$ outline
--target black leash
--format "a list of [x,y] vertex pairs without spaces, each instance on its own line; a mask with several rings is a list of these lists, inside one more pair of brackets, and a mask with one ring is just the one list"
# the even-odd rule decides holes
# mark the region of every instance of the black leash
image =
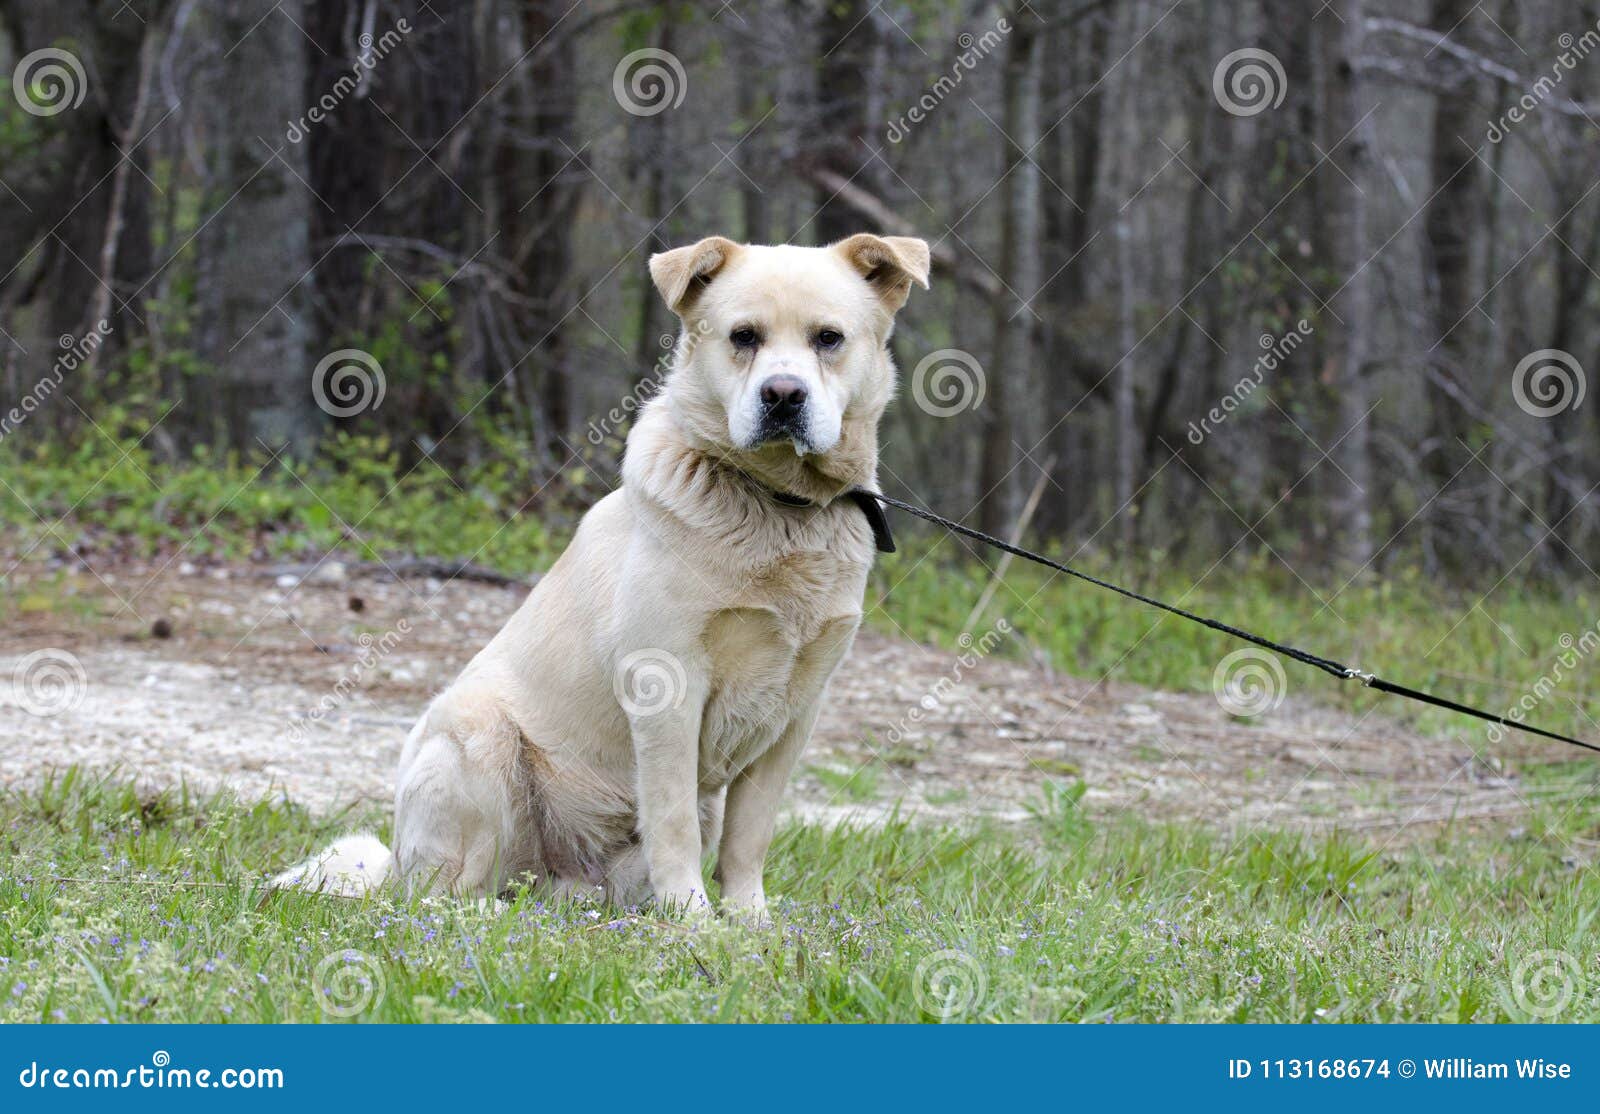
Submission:
[[872,525],[881,550],[893,552],[893,541],[885,548],[882,541],[889,536],[886,521],[879,527],[882,512],[869,501],[874,500],[969,538],[1190,621],[1278,653],[1343,680],[1358,679],[1374,690],[1421,702],[1599,753],[1600,746],[1524,723],[1518,723],[1492,713],[1391,682],[1371,674],[1194,613],[1096,577],[973,528],[967,527],[895,498],[857,488],[848,495],[862,507]]

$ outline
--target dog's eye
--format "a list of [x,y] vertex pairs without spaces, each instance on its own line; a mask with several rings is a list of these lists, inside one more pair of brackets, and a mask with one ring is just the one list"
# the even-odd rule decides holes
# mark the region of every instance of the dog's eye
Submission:
[[819,331],[816,336],[816,345],[825,350],[833,350],[843,343],[844,335],[838,330],[826,328]]
[[754,347],[759,341],[759,335],[753,327],[744,326],[733,330],[729,337],[731,341],[737,348],[747,348]]

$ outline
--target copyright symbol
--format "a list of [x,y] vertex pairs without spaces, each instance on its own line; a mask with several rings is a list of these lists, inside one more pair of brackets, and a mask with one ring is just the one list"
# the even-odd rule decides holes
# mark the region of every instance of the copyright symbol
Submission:
[[1416,1066],[1414,1062],[1408,1059],[1403,1059],[1398,1066],[1399,1075],[1403,1078],[1410,1078],[1414,1076],[1416,1072]]

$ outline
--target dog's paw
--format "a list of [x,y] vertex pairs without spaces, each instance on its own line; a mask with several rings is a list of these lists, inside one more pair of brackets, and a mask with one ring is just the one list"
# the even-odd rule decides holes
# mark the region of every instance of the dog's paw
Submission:
[[674,894],[667,894],[657,898],[655,905],[662,914],[692,927],[706,927],[716,923],[716,915],[708,896],[703,890],[690,889]]
[[722,912],[726,923],[735,926],[755,930],[763,930],[770,929],[774,923],[768,914],[765,903],[758,906],[749,904],[741,905],[724,905]]
[[721,910],[728,922],[754,927],[766,927],[771,924],[767,914],[767,904],[761,880],[757,878],[753,882],[723,883]]
[[759,890],[743,893],[722,891],[722,916],[728,923],[748,928],[770,928],[773,923],[766,913],[766,895]]

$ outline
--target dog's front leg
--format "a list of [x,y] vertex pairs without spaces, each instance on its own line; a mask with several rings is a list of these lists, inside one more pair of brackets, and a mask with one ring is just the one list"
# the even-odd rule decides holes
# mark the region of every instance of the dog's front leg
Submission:
[[759,918],[765,913],[764,862],[772,840],[780,802],[794,766],[809,739],[820,708],[820,699],[799,710],[776,742],[733,780],[728,789],[716,874],[722,890],[722,903],[731,912],[740,912]]
[[647,707],[629,713],[637,772],[639,825],[651,888],[657,902],[697,914],[710,911],[701,866],[702,853],[699,806],[699,741],[702,712],[709,686],[704,671],[685,670],[683,698],[661,708]]

